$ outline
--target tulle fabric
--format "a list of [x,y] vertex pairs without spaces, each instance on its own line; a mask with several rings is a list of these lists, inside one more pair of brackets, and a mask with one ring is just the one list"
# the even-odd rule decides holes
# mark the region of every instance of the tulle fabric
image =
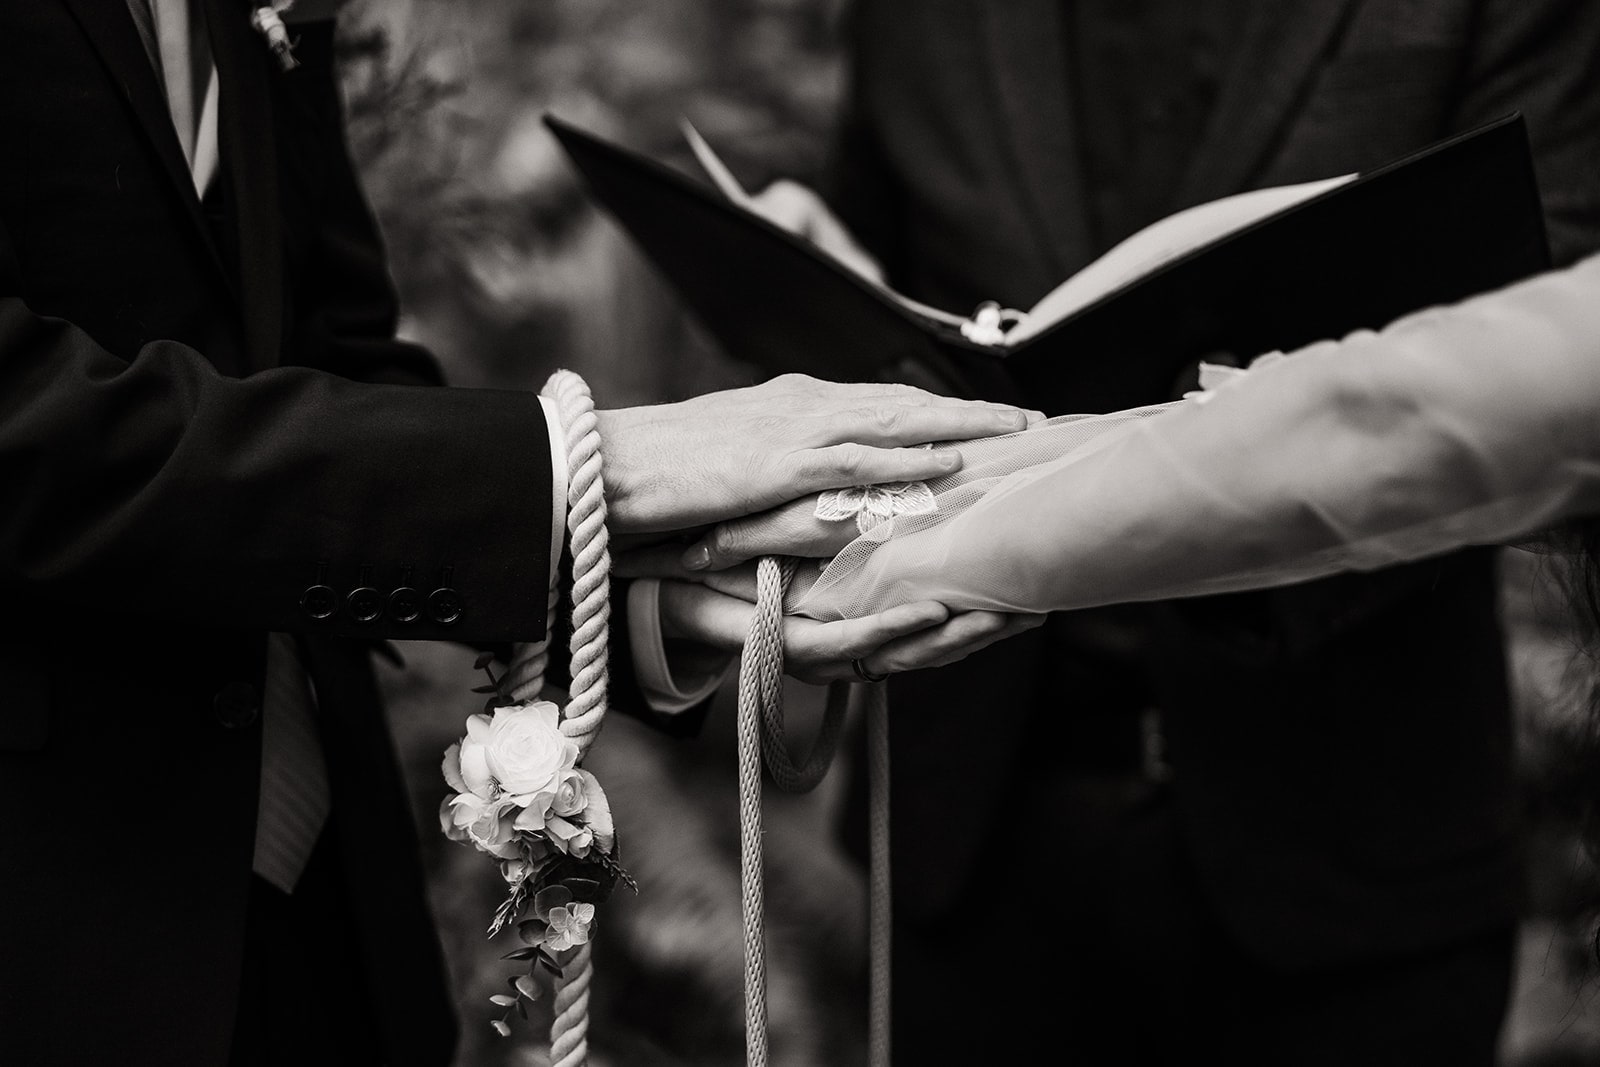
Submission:
[[953,608],[1037,612],[1251,589],[1410,561],[1466,545],[1515,542],[1570,517],[1600,512],[1600,255],[1582,263],[1451,307],[1427,309],[1388,326],[1264,359],[1180,402],[1114,413],[1056,418],[1022,433],[969,443],[963,470],[931,484],[937,509],[927,515],[897,515],[862,534],[831,562],[799,577],[787,609],[822,620],[855,617],[917,600],[936,599]]

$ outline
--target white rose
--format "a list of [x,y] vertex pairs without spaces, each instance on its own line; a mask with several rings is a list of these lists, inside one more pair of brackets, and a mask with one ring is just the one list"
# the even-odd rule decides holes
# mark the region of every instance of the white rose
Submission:
[[548,842],[542,841],[523,841],[516,858],[501,861],[500,868],[502,875],[508,884],[514,886],[534,873],[542,862],[552,853]]
[[482,714],[474,714],[466,720],[467,733],[460,743],[453,744],[446,750],[442,768],[444,776],[451,787],[459,793],[473,793],[486,800],[492,798],[494,783],[486,760],[486,748],[490,733],[490,717]]
[[582,780],[585,805],[582,815],[583,822],[592,831],[595,841],[604,853],[609,854],[613,849],[615,842],[614,822],[608,799],[595,776],[582,768],[575,771]]
[[509,794],[519,806],[527,806],[540,794],[554,794],[562,775],[573,768],[579,755],[577,743],[562,735],[559,729],[559,711],[553,703],[541,701],[522,707],[504,707],[495,709],[492,719],[482,723],[483,716],[473,716],[468,722],[468,735],[461,744],[460,762],[463,780],[476,793],[469,765],[475,767],[480,751],[484,767],[505,794]]
[[550,810],[556,815],[570,818],[584,810],[587,802],[584,776],[585,772],[573,768],[562,775],[552,800]]
[[545,828],[551,842],[563,851],[579,858],[584,858],[593,844],[594,836],[590,828],[557,815],[550,815],[545,822]]
[[[472,792],[458,794],[445,802],[451,809],[451,819],[456,830],[480,849],[502,859],[510,859],[518,856],[513,820],[504,815],[513,806],[508,798],[496,801],[487,801]],[[449,836],[460,838],[448,831]]]
[[456,825],[455,818],[454,795],[443,798],[440,808],[440,822],[443,833],[452,841],[463,842],[467,840],[465,831]]

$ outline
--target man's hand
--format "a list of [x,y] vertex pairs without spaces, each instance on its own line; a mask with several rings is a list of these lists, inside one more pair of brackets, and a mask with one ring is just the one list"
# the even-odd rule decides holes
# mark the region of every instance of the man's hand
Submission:
[[[852,661],[858,660],[869,673],[881,675],[950,664],[994,642],[1038,625],[1045,617],[974,611],[951,615],[941,604],[931,601],[897,607],[872,616],[826,623],[790,615],[783,619],[785,673],[812,684],[858,679]],[[660,600],[664,638],[686,640],[731,654],[743,647],[754,613],[753,573],[747,583],[731,573],[725,590],[687,581],[666,580],[661,583]]]
[[835,521],[818,518],[816,514],[817,496],[810,496],[762,513],[722,522],[703,534],[696,542],[680,552],[679,563],[686,571],[721,571],[764,555],[783,555],[830,560],[860,534],[854,521]]
[[1029,414],[1010,406],[945,397],[908,386],[877,383],[841,384],[791,373],[752,387],[711,393],[682,402],[598,412],[610,524],[621,535],[683,530],[758,512],[825,489],[886,482],[929,479],[959,469],[962,459],[954,449],[909,447],[936,441],[956,441],[1020,431],[1028,424]]

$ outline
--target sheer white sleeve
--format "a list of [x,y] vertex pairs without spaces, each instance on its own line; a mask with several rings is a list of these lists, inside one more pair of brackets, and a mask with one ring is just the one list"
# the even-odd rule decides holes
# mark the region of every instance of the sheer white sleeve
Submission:
[[796,583],[789,610],[819,618],[852,617],[918,599],[939,599],[951,607],[1036,612],[1250,589],[1409,561],[1470,544],[1507,543],[1582,513],[1600,512],[1600,255],[1457,305],[1420,311],[1388,326],[1263,359],[1201,395],[1151,409],[1055,419],[1019,434],[971,443],[963,471],[930,484],[936,507],[925,515],[896,515],[866,531],[822,571]]

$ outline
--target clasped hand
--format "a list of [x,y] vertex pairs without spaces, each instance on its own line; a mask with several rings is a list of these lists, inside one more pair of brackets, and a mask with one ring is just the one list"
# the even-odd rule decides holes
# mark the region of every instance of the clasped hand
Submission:
[[[709,394],[679,403],[598,412],[610,519],[615,536],[614,572],[622,577],[661,577],[662,634],[732,653],[742,646],[754,611],[754,555],[829,556],[848,539],[835,532],[820,538],[814,525],[792,521],[821,490],[877,483],[925,480],[958,470],[963,459],[956,449],[919,447],[930,441],[951,442],[1016,432],[1041,416],[1009,406],[950,398],[901,384],[828,382],[801,375],[785,375],[753,387]],[[815,683],[855,677],[854,660],[875,675],[942,665],[1042,621],[1042,617],[978,611],[953,615],[938,602],[928,601],[833,623],[788,616],[783,627],[787,673]],[[743,552],[729,548],[733,531],[744,531]],[[690,542],[707,548],[683,558]]]

